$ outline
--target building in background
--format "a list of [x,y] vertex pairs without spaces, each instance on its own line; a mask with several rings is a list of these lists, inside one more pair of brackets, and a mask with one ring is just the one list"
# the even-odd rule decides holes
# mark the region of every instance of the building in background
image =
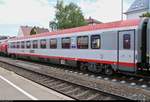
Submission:
[[86,21],[88,25],[100,24],[103,23],[99,21],[90,17],[87,19],[84,20]]
[[140,15],[141,17],[143,13],[150,12],[150,0],[135,0],[128,10],[126,10],[128,11],[124,13],[127,15],[127,19],[131,19],[140,18]]
[[42,33],[49,32],[49,30],[45,28],[34,27],[28,26],[22,26],[19,28],[18,37],[22,37],[31,35],[38,34]]

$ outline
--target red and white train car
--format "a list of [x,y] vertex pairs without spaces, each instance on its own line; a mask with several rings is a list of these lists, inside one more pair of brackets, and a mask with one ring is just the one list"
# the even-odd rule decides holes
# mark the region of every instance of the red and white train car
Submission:
[[8,47],[8,43],[6,42],[9,40],[4,40],[4,41],[0,43],[0,54],[6,56],[7,56],[8,52],[7,51]]
[[86,26],[52,32],[44,33],[42,34],[25,37],[12,39],[8,41],[9,45],[8,52],[10,56],[25,57],[31,59],[36,59],[48,61],[52,63],[69,65],[72,66],[77,66],[83,70],[87,69],[94,72],[103,72],[106,74],[112,74],[113,71],[119,71],[136,72],[142,69],[149,69],[149,65],[150,61],[149,59],[150,51],[150,21],[147,17],[142,19],[139,19],[113,22],[101,24]]

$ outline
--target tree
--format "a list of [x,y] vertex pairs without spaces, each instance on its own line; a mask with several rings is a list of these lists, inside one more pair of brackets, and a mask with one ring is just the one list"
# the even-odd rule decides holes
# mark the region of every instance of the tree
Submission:
[[56,22],[52,21],[53,22],[50,22],[49,26],[53,32],[54,31],[57,30],[57,26]]
[[52,26],[56,26],[56,24],[58,29],[63,29],[76,27],[83,26],[87,24],[84,19],[84,17],[80,8],[80,6],[79,8],[76,4],[72,3],[68,4],[69,5],[64,5],[64,2],[61,0],[62,1],[57,1],[56,7],[54,8],[56,8],[56,12],[54,21],[50,25],[51,28],[55,28]]
[[139,17],[150,17],[150,12],[148,12],[143,14],[141,14],[143,15]]

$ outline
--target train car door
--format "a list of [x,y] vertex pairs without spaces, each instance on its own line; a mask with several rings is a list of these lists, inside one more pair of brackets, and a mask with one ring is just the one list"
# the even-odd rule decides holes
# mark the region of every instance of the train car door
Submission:
[[118,34],[118,68],[120,71],[135,72],[135,30],[127,30],[125,31],[119,31]]

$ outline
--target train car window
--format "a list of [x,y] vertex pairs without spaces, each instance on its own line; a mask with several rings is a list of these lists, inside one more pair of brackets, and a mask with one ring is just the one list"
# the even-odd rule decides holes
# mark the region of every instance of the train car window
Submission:
[[21,48],[24,49],[25,47],[25,42],[23,40],[21,43]]
[[62,48],[65,49],[70,49],[71,44],[71,40],[68,36],[67,38],[62,38]]
[[31,42],[29,41],[26,42],[26,47],[27,49],[31,48]]
[[17,42],[17,47],[19,50],[20,46],[20,42]]
[[10,46],[10,48],[14,48],[14,42],[12,42]]
[[88,49],[89,47],[89,37],[87,36],[81,36],[77,38],[77,48],[80,49]]
[[101,40],[100,35],[92,35],[91,38],[91,48],[94,49],[100,49],[101,47]]
[[13,47],[15,50],[16,46],[16,43],[14,41],[13,43]]
[[39,48],[38,47],[38,40],[34,40],[33,43],[33,49]]
[[130,49],[131,47],[131,38],[130,34],[125,34],[123,37],[123,48],[126,49]]
[[47,42],[46,41],[45,39],[44,39],[40,41],[40,45],[42,49],[45,49],[46,47]]
[[57,39],[50,39],[50,48],[52,49],[56,49],[57,47]]

